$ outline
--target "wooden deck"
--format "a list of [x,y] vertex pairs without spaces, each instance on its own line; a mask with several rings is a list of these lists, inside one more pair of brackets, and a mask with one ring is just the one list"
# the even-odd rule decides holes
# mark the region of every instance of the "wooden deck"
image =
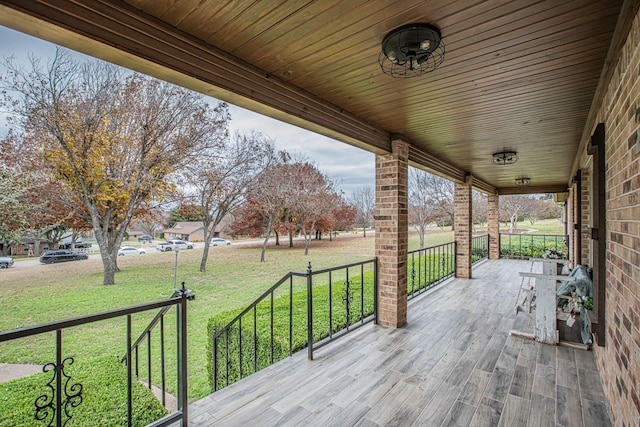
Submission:
[[408,324],[399,330],[369,325],[317,351],[313,361],[306,360],[306,352],[301,352],[254,375],[190,405],[190,426],[261,426],[284,425],[325,426],[572,426],[611,426],[593,352],[542,344],[508,335],[511,329],[532,332],[533,315],[523,313],[515,314],[515,300],[521,281],[519,271],[529,271],[529,261],[485,261],[475,268],[473,280],[453,279],[411,301],[408,310]]

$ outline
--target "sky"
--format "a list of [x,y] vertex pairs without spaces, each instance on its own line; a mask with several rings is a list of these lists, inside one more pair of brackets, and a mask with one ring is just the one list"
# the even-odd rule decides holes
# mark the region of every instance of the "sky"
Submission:
[[[230,104],[231,121],[230,126],[232,132],[239,130],[257,130],[274,140],[277,150],[286,150],[291,153],[300,152],[317,165],[320,170],[333,180],[337,187],[348,197],[356,187],[373,186],[375,174],[375,158],[373,154],[366,151],[332,139]],[[55,54],[55,44],[0,26],[0,58],[14,56],[16,61],[28,63],[28,55],[32,54],[45,62]],[[5,135],[8,129],[5,118],[0,114],[0,136]],[[82,54],[76,53],[78,59],[90,58]],[[0,75],[4,73],[4,68],[0,67]]]

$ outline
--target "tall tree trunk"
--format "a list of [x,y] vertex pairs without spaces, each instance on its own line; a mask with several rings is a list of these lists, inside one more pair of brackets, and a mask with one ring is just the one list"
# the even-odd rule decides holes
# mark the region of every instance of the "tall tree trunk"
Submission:
[[208,258],[209,248],[208,239],[205,239],[204,249],[203,251],[203,255],[201,259],[200,268],[200,272],[204,273],[206,270],[206,265]]
[[363,237],[366,237],[366,226],[363,226]]
[[275,240],[275,245],[278,246],[280,245],[279,238],[279,234],[276,230],[275,232],[275,236],[276,242]]
[[209,232],[210,229],[214,231],[216,224],[211,227],[211,221],[203,221],[203,226],[204,248],[202,258],[201,257],[200,269],[199,271],[203,273],[206,271],[206,264],[208,259],[209,249],[209,242],[210,238],[213,234],[213,232]]
[[272,227],[273,219],[270,215],[266,231],[266,236],[262,246],[261,257],[260,262],[265,262],[265,255],[267,246],[271,231]]
[[293,240],[293,233],[291,229],[289,231],[289,247],[292,248],[294,247]]
[[103,279],[103,285],[107,286],[115,284],[115,273],[119,271],[117,265],[116,259],[117,255],[106,253],[101,257],[102,259],[104,272]]

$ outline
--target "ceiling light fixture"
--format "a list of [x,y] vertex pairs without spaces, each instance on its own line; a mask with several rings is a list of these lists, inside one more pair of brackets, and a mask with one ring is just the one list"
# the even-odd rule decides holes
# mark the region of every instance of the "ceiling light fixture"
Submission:
[[493,154],[493,163],[499,165],[505,165],[512,164],[516,163],[518,159],[517,157],[517,153],[513,151],[506,151]]
[[527,177],[522,177],[520,178],[516,178],[515,181],[516,185],[523,186],[529,185],[531,183],[531,179]]
[[436,69],[444,61],[445,47],[439,29],[429,24],[416,23],[402,26],[388,33],[382,41],[382,50],[379,55],[378,61],[383,72],[395,78],[405,78],[419,76]]

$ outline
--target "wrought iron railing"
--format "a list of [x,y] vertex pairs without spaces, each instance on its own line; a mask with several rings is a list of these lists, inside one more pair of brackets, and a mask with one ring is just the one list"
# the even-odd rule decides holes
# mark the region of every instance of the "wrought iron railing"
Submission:
[[456,262],[456,242],[450,242],[443,244],[419,249],[408,252],[408,271],[409,277],[407,289],[408,299],[412,298],[442,282],[455,274]]
[[[176,291],[169,299],[101,313],[54,322],[0,333],[0,342],[15,340],[55,331],[55,361],[44,365],[43,372],[52,372],[52,376],[47,384],[42,384],[45,392],[34,398],[34,417],[41,425],[61,427],[67,424],[73,416],[73,409],[81,405],[83,398],[83,385],[74,381],[65,369],[74,363],[74,357],[64,355],[63,331],[71,333],[70,328],[125,317],[126,327],[126,335],[124,344],[126,351],[123,360],[127,368],[127,414],[126,425],[131,426],[134,420],[133,407],[133,385],[138,375],[133,376],[133,369],[138,370],[138,361],[133,362],[133,358],[137,353],[138,346],[143,342],[148,342],[148,363],[147,370],[151,373],[151,331],[158,325],[161,344],[160,358],[163,371],[165,367],[164,331],[164,318],[169,309],[176,306],[176,370],[177,410],[147,425],[156,427],[172,425],[177,422],[186,427],[188,418],[187,381],[187,343],[186,339],[187,317],[187,301],[193,299],[193,294],[186,290],[183,283],[182,289]],[[136,342],[132,342],[132,315],[161,310]],[[78,420],[83,425],[97,425],[100,421],[92,420]],[[150,375],[147,383],[151,387]]]
[[368,260],[314,271],[310,263],[306,272],[290,272],[230,321],[223,324],[210,326],[212,337],[210,345],[212,389],[216,391],[306,347],[309,359],[313,359],[313,351],[355,329],[376,319],[377,293],[376,258]]
[[567,258],[569,250],[569,240],[567,235],[546,235],[524,234],[516,234],[500,233],[500,258],[507,258],[516,259],[541,258],[545,257],[545,253],[556,252],[560,258]]
[[477,236],[472,238],[472,264],[475,264],[483,260],[488,258],[489,248],[489,237],[488,233],[483,235]]

